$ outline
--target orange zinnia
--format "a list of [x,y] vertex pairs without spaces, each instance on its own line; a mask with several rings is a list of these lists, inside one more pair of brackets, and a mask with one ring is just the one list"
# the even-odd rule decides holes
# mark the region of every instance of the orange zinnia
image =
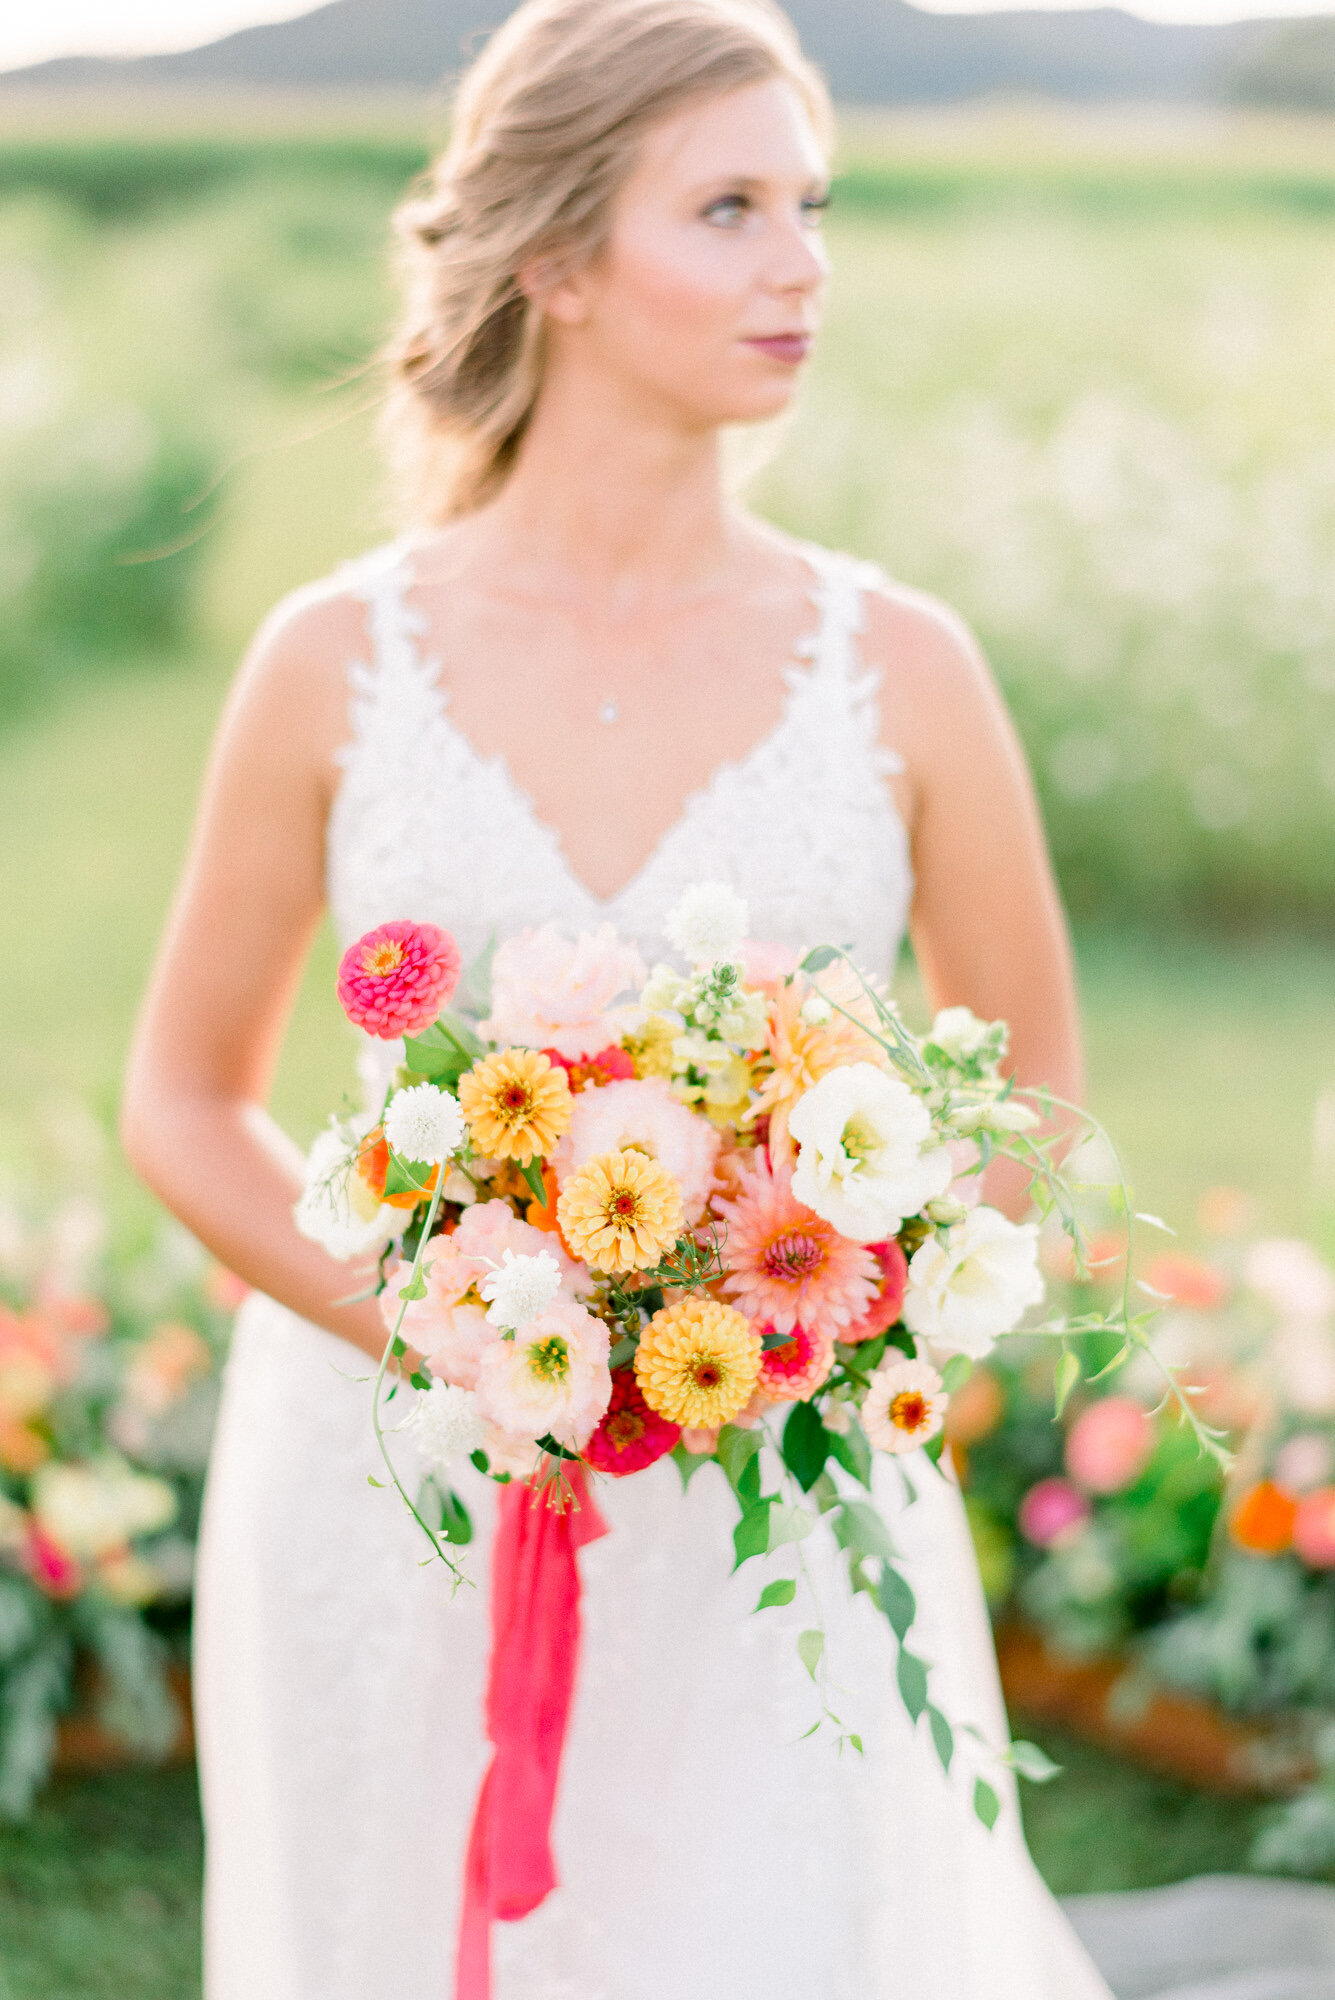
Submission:
[[1232,1536],[1238,1546],[1252,1553],[1271,1555],[1282,1553],[1291,1546],[1297,1510],[1297,1502],[1270,1480],[1260,1482],[1245,1492],[1232,1513],[1229,1525]]
[[359,1150],[356,1163],[358,1176],[378,1201],[398,1208],[411,1209],[434,1192],[441,1171],[438,1165],[432,1169],[425,1186],[419,1191],[386,1194],[385,1189],[390,1160],[390,1150],[381,1125],[376,1125],[365,1137]]
[[572,1113],[571,1093],[565,1071],[553,1065],[547,1056],[529,1049],[512,1048],[481,1060],[459,1083],[459,1103],[477,1151],[490,1159],[513,1159],[526,1166],[535,1156],[547,1156],[569,1127]]

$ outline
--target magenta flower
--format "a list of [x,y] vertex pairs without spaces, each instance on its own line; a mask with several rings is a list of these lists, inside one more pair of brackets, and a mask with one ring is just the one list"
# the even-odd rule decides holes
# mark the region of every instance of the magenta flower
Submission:
[[340,964],[337,983],[338,998],[352,1023],[384,1041],[419,1034],[431,1025],[456,988],[463,960],[453,937],[434,926],[403,921],[384,924],[363,936],[346,951]]
[[613,1370],[611,1399],[608,1409],[584,1449],[584,1458],[597,1470],[617,1477],[642,1471],[673,1449],[682,1435],[680,1428],[651,1409],[642,1396],[632,1367]]
[[1088,1500],[1066,1480],[1054,1476],[1040,1481],[1025,1494],[1018,1511],[1018,1524],[1024,1537],[1037,1547],[1048,1548],[1065,1539],[1088,1520],[1091,1510]]

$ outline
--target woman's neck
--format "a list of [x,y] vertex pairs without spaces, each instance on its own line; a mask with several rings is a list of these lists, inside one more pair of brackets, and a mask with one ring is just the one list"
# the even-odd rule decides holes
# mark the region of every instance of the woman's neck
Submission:
[[669,417],[621,408],[615,390],[601,396],[565,394],[551,383],[542,395],[514,469],[499,497],[460,532],[470,562],[504,573],[508,590],[591,600],[623,611],[720,587],[744,537],[740,516],[724,497],[718,431],[687,432]]

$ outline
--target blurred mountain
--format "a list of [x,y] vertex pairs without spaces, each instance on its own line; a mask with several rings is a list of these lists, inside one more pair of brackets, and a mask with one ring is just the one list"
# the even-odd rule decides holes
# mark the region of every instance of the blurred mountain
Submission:
[[[925,12],[903,0],[789,0],[789,12],[841,101],[859,103],[948,102],[992,93],[1043,95],[1071,100],[1203,101],[1223,95],[1287,102],[1332,102],[1334,20],[1184,25],[1151,22],[1112,7],[1057,12],[1031,11],[943,15]],[[511,9],[511,0],[335,0],[295,20],[257,26],[188,51],[131,60],[70,58],[5,73],[5,83],[80,85],[210,84],[271,87],[435,87]],[[1312,47],[1319,44],[1327,95],[1314,101],[1309,73]]]

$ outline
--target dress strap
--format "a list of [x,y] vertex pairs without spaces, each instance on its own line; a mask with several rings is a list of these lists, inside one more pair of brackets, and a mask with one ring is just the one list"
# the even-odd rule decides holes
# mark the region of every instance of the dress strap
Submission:
[[[882,678],[881,669],[864,663],[860,642],[866,627],[865,598],[867,591],[883,586],[886,580],[880,566],[845,553],[805,544],[803,552],[815,575],[811,596],[819,615],[816,631],[798,645],[798,656],[810,662],[811,683],[839,694],[849,713],[870,732],[873,742],[879,731],[878,694]],[[875,752],[880,770],[894,775],[905,769],[901,756],[880,746]]]

